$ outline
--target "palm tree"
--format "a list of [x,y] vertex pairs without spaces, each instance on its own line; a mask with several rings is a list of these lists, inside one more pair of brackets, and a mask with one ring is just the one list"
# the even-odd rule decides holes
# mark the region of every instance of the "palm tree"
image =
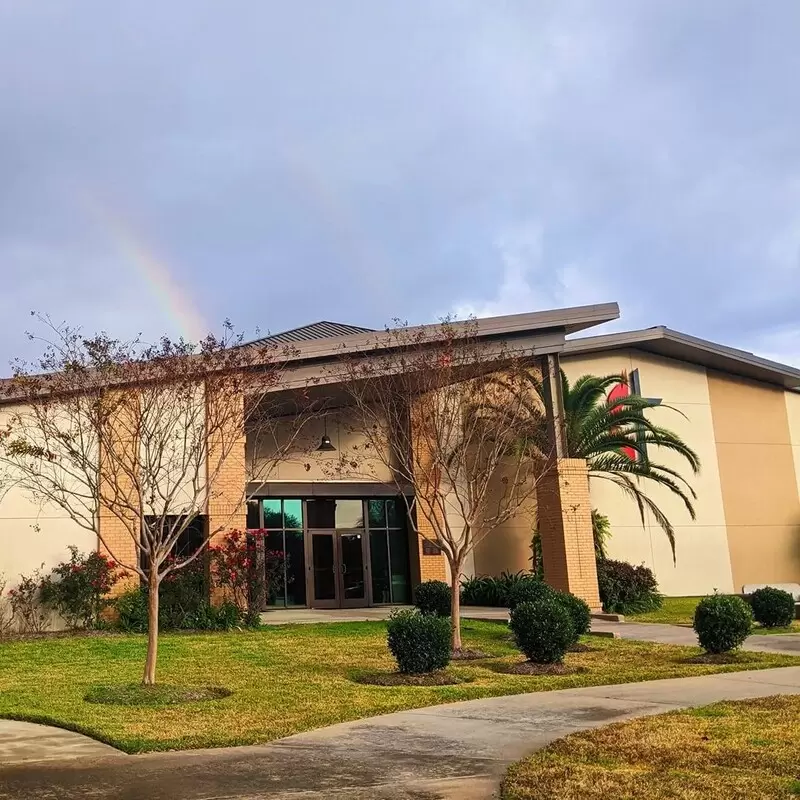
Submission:
[[[675,531],[670,521],[641,485],[647,482],[665,487],[682,501],[692,519],[696,518],[693,501],[697,498],[695,491],[678,470],[652,460],[649,453],[654,450],[676,452],[687,464],[693,475],[699,473],[700,463],[698,455],[673,431],[655,424],[645,415],[645,411],[672,408],[637,395],[609,399],[608,391],[625,379],[619,375],[596,376],[584,375],[571,384],[562,369],[561,373],[567,457],[586,459],[591,479],[611,481],[636,503],[643,523],[648,511],[667,535],[675,561]],[[544,422],[544,391],[539,375],[529,372],[512,382],[498,376],[497,382],[506,389],[524,393],[531,420],[531,440]]]

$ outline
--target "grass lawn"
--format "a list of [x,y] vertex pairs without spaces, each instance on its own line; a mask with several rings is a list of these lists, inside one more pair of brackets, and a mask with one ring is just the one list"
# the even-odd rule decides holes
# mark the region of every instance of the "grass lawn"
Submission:
[[589,637],[592,652],[569,654],[567,663],[587,671],[563,676],[521,676],[498,673],[493,667],[522,658],[508,641],[508,628],[492,622],[464,621],[465,646],[483,650],[502,658],[455,665],[452,671],[474,680],[453,686],[387,687],[358,684],[350,679],[357,670],[394,670],[394,663],[385,646],[385,622],[364,622],[316,625],[272,626],[257,631],[208,634],[173,634],[161,636],[159,680],[166,684],[217,686],[232,691],[229,697],[179,705],[111,705],[86,702],[83,696],[105,691],[97,687],[137,682],[142,669],[146,645],[145,636],[120,634],[5,642],[0,647],[0,716],[51,723],[82,731],[129,752],[261,743],[297,732],[337,722],[433,704],[498,695],[798,664],[800,659],[772,654],[743,654],[741,663],[723,666],[683,663],[698,649]]
[[[695,607],[703,597],[665,597],[661,608],[655,611],[638,614],[626,615],[626,621],[671,624],[692,627]],[[792,633],[800,633],[800,621],[795,620],[789,628],[768,629],[755,625],[753,634],[764,635]]]
[[786,696],[724,703],[617,724],[569,736],[510,768],[501,794],[504,800],[543,800],[551,798],[580,798],[584,800],[616,798],[649,798],[653,800],[695,800],[699,798],[743,798],[763,800],[800,796],[800,774],[798,770],[798,721],[800,717],[800,696]]

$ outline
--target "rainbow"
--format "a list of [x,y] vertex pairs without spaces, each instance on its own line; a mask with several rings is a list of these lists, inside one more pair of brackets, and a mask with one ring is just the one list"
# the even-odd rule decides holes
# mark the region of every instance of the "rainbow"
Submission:
[[129,223],[120,216],[111,212],[108,206],[89,198],[84,198],[92,217],[100,223],[103,229],[121,253],[147,285],[165,314],[173,323],[182,337],[191,342],[198,342],[207,336],[210,330],[188,293],[173,276],[166,262],[157,256],[153,248],[145,243]]

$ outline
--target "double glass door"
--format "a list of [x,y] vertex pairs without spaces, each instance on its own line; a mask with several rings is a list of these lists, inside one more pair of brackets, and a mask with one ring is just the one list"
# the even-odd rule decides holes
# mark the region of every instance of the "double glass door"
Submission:
[[312,575],[313,606],[319,608],[359,607],[368,605],[367,588],[367,560],[366,537],[363,531],[310,530],[311,548],[310,570]]

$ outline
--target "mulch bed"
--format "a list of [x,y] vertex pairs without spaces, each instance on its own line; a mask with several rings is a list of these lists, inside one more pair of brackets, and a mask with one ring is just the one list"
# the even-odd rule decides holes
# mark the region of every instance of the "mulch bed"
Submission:
[[742,652],[731,652],[718,654],[704,653],[684,659],[683,663],[716,665],[726,664],[745,663],[756,660],[750,654]]
[[452,685],[470,682],[472,679],[458,676],[445,670],[420,674],[407,674],[398,672],[386,673],[362,673],[352,677],[355,682],[363,684],[391,687],[406,686],[419,686],[417,687]]
[[574,653],[579,653],[596,652],[598,649],[582,643],[579,643],[574,645],[569,648],[569,652]]
[[498,671],[506,674],[540,676],[545,675],[569,675],[581,673],[589,671],[584,667],[574,667],[563,664],[540,664],[528,661],[524,661],[511,664],[502,664],[492,668]]
[[479,650],[465,648],[452,653],[451,660],[456,661],[464,661],[479,660],[498,657]]

